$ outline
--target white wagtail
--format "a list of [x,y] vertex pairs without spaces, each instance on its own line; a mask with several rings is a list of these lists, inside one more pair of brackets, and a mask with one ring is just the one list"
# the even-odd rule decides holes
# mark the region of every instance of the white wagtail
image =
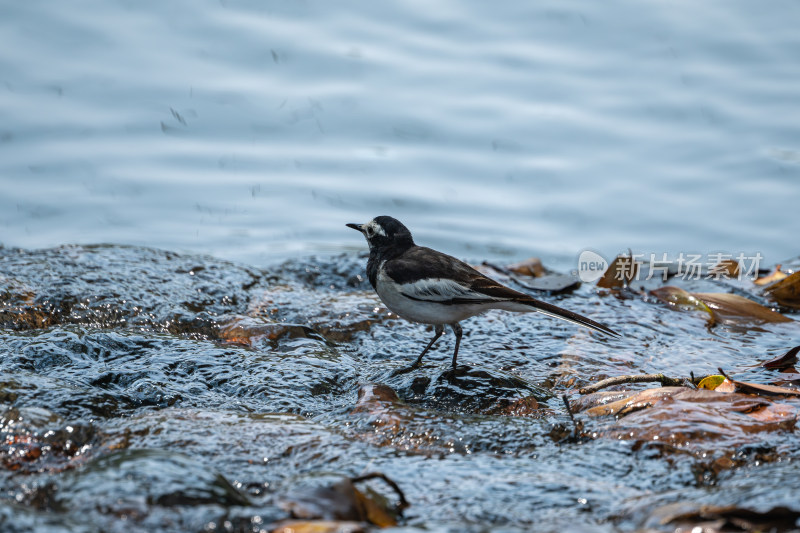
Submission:
[[620,336],[615,331],[593,320],[509,288],[487,277],[459,259],[432,249],[415,245],[409,230],[397,220],[388,216],[379,216],[366,224],[345,224],[361,232],[367,240],[370,252],[367,267],[368,279],[382,301],[392,312],[409,321],[434,325],[434,335],[410,369],[419,367],[424,356],[444,331],[444,325],[450,325],[457,338],[451,366],[455,369],[462,332],[460,321],[492,309],[520,312],[537,312],[578,324],[615,337]]

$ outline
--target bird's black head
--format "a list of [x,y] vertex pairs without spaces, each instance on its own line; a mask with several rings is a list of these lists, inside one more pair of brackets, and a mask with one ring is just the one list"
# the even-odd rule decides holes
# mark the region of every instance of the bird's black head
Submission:
[[388,216],[378,216],[369,222],[362,224],[347,224],[347,226],[360,231],[365,237],[371,250],[380,250],[395,249],[404,250],[414,245],[410,231],[400,222],[395,218]]

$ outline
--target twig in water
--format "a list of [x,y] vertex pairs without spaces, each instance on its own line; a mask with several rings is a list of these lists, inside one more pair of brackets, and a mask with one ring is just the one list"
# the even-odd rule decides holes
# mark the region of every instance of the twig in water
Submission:
[[580,389],[579,394],[587,394],[592,393],[604,388],[615,385],[629,383],[635,383],[658,382],[663,386],[683,386],[685,380],[667,377],[662,374],[642,374],[638,375],[628,375],[618,376],[602,380],[596,383]]
[[574,416],[566,393],[561,395],[561,397],[573,425],[574,434],[574,438],[577,439],[580,434],[579,424],[576,420]]

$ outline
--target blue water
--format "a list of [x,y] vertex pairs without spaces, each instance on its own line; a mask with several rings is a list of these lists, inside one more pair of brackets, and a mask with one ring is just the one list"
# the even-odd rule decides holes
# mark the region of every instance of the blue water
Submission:
[[468,258],[520,258],[537,254],[553,265],[572,266],[579,251],[589,247],[610,256],[628,247],[645,252],[760,252],[770,264],[796,255],[798,180],[800,176],[800,4],[787,0],[763,5],[751,2],[521,2],[500,4],[483,2],[172,1],[166,2],[109,1],[51,2],[33,1],[0,3],[0,242],[6,246],[47,247],[64,243],[124,243],[203,253],[263,266],[284,258],[364,248],[363,240],[343,225],[390,213],[407,223],[419,241]]

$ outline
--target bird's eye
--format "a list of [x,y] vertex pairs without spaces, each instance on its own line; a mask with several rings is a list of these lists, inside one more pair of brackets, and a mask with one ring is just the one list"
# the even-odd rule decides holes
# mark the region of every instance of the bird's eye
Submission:
[[374,229],[370,226],[369,225],[366,229],[366,234],[369,238],[370,237],[374,236]]

